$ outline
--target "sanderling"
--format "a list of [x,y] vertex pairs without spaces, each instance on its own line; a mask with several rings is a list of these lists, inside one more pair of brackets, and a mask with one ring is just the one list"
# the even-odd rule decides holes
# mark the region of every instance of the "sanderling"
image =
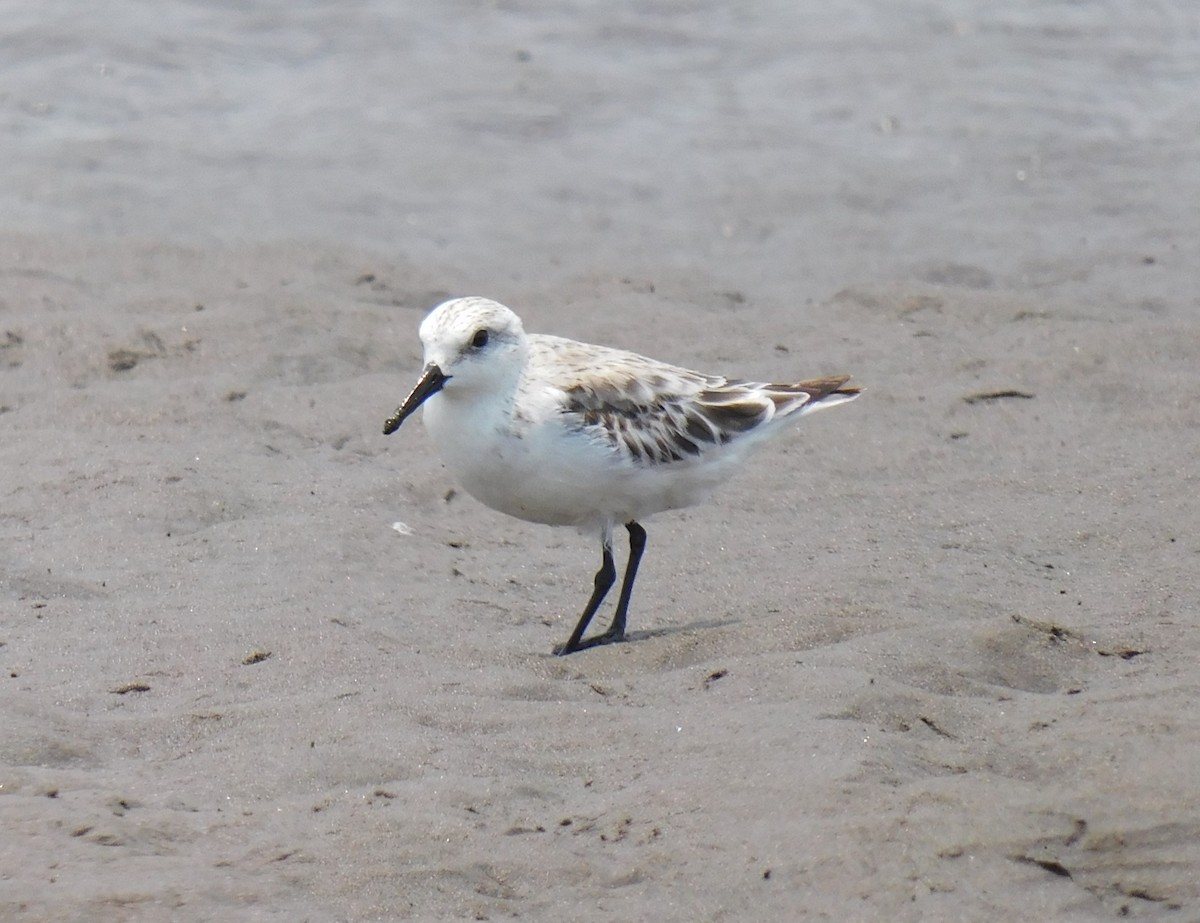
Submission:
[[[860,389],[844,386],[848,376],[818,378],[791,384],[756,383],[695,372],[624,351],[548,335],[526,334],[519,318],[509,308],[486,298],[466,297],[439,304],[422,322],[419,333],[424,350],[424,369],[416,386],[383,427],[391,435],[422,404],[425,426],[454,477],[478,500],[498,511],[535,523],[573,526],[601,537],[603,559],[589,600],[568,641],[555,652],[565,654],[597,645],[624,640],[628,605],[647,534],[638,521],[652,514],[695,504],[740,467],[749,449],[781,428],[786,419],[855,399]],[[618,522],[628,529],[630,550],[614,619],[606,631],[584,641],[583,634],[616,578],[611,533]]]

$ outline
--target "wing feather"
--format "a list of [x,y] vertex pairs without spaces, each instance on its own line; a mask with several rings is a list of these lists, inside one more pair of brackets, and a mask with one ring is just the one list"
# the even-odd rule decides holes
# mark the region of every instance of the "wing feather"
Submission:
[[[657,362],[635,354],[587,346],[587,352],[564,353],[564,341],[558,340],[553,351],[561,400],[560,409],[576,428],[608,443],[617,452],[644,466],[666,465],[693,459],[765,427],[770,421],[854,398],[860,389],[843,387],[849,376],[819,378],[791,384],[766,384],[707,375]],[[540,358],[550,361],[549,349]],[[538,337],[545,342],[557,338]]]

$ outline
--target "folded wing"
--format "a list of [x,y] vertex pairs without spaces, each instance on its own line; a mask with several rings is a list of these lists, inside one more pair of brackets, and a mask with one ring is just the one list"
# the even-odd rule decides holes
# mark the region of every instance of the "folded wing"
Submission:
[[768,384],[726,379],[673,369],[654,375],[632,375],[625,379],[606,377],[575,383],[564,390],[563,413],[574,418],[579,428],[604,438],[614,449],[642,465],[676,464],[755,433],[765,433],[773,421],[853,400],[861,389],[844,386],[849,376],[826,377],[790,384]]

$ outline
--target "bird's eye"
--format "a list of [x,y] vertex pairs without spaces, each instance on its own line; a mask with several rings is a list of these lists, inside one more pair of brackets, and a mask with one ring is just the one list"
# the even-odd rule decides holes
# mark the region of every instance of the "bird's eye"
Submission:
[[477,349],[481,349],[485,347],[489,340],[489,332],[485,329],[478,329],[472,338],[471,343],[472,348]]

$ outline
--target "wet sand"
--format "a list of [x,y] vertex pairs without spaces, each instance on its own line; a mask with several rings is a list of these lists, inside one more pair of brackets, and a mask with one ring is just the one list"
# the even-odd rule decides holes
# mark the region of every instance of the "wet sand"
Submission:
[[[1200,918],[1199,577],[1200,160],[1195,157],[1200,27],[1185,3],[1133,14],[1092,3],[1013,13],[966,2],[920,13],[860,2],[805,15],[782,3],[756,11],[454,6],[392,14],[384,4],[245,13],[166,3],[159,14],[16,14],[2,88],[11,153],[0,201],[0,918],[21,921],[532,919],[1007,921]],[[868,393],[768,446],[709,505],[654,518],[631,613],[632,642],[557,659],[599,564],[593,540],[504,518],[457,490],[415,420],[387,439],[380,427],[420,371],[418,321],[449,293],[489,294],[519,311],[529,329],[622,346],[702,370],[771,380],[850,372]]]

